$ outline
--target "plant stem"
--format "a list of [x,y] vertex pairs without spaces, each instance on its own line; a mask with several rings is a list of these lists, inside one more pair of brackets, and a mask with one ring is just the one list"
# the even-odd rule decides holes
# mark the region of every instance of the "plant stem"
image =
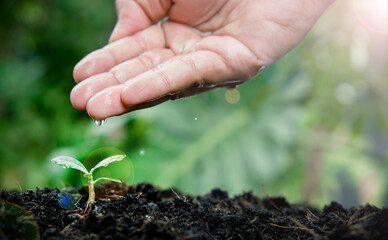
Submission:
[[91,203],[95,201],[95,194],[94,187],[94,183],[93,178],[91,173],[89,176],[88,174],[88,182],[89,194],[88,203]]

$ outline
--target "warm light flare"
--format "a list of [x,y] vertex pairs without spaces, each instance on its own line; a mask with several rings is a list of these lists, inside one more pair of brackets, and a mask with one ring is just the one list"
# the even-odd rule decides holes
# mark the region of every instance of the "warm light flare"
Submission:
[[387,34],[388,30],[388,0],[353,0],[353,5],[355,13],[359,21],[363,25],[371,31],[376,32],[382,34]]

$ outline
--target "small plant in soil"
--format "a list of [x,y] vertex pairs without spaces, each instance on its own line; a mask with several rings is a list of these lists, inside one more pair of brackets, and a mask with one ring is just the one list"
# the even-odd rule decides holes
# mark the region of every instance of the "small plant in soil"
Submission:
[[54,163],[63,167],[64,168],[71,168],[76,169],[86,174],[82,175],[88,178],[88,186],[89,192],[88,205],[96,200],[95,199],[95,194],[94,187],[95,183],[101,180],[106,180],[121,183],[121,181],[119,180],[105,177],[101,177],[95,180],[93,180],[93,171],[101,167],[106,167],[111,163],[120,161],[126,157],[126,155],[115,155],[105,159],[100,162],[94,167],[89,171],[86,168],[81,162],[74,158],[67,156],[60,156],[56,157],[51,160]]

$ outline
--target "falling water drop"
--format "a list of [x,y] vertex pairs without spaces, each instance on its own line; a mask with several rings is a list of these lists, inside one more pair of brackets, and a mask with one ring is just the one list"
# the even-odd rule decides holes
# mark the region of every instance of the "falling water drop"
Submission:
[[194,120],[197,121],[198,119],[199,118],[195,117]]
[[102,126],[104,124],[105,120],[94,120],[95,125],[98,126]]

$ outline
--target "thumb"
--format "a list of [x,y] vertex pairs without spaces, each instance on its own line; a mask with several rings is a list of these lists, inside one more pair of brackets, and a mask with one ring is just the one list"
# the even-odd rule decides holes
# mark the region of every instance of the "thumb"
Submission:
[[144,29],[149,26],[154,22],[159,20],[166,16],[172,4],[170,0],[116,0],[116,9],[118,20],[114,28],[109,40],[110,43],[127,36],[133,35],[135,33]]

